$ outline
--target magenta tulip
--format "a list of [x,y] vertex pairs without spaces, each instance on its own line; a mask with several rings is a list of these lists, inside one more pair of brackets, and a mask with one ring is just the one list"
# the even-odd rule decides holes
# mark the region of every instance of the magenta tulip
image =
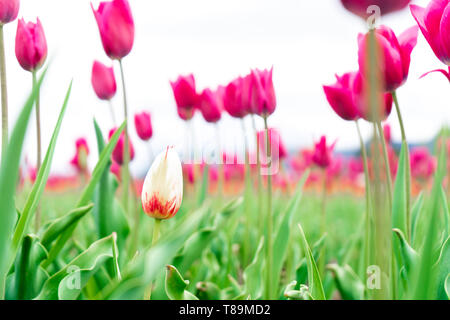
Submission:
[[96,11],[91,3],[91,6],[98,25],[103,46],[106,54],[112,59],[121,59],[129,54],[133,46],[135,30],[134,22],[129,4],[127,0],[114,0],[109,2],[101,2],[97,10]]
[[136,113],[134,118],[136,130],[137,133],[140,138],[141,139],[145,141],[149,140],[152,136],[153,133],[151,121],[151,117],[150,113],[144,111],[142,112],[137,114]]
[[195,107],[197,103],[198,97],[196,90],[195,80],[194,75],[190,74],[186,76],[179,76],[175,82],[170,82],[174,95],[177,106],[177,112],[181,119],[186,120],[190,120],[193,116],[195,112]]
[[[287,157],[288,153],[286,147],[281,139],[281,135],[277,130],[273,128],[269,128],[269,141],[271,148],[272,159],[275,155],[279,159],[283,159]],[[257,132],[257,136],[260,149],[262,158],[265,160],[267,152],[266,149],[267,144],[266,137],[266,130]]]
[[[394,32],[388,26],[381,26],[375,30],[375,36],[379,49],[379,66],[385,90],[388,91],[394,91],[404,84],[408,76],[411,59],[411,55],[412,51],[417,44],[418,28],[415,26],[408,29],[397,38]],[[359,46],[359,63],[360,69],[363,74],[367,73],[369,67],[367,54],[369,47],[368,34],[364,35],[360,34],[358,38]]]
[[92,73],[91,80],[93,88],[95,92],[99,99],[104,100],[108,100],[112,99],[116,92],[117,88],[113,67],[108,67],[98,61],[94,61],[92,69]]
[[18,0],[0,0],[0,24],[6,24],[13,21],[17,18],[20,5],[20,1]]
[[[124,161],[124,155],[125,137],[124,132],[122,132],[114,149],[112,155],[113,160],[119,165],[123,165]],[[129,149],[130,161],[134,159],[134,155],[135,155],[133,144],[132,145],[131,139],[128,139],[129,145]],[[110,139],[117,129],[118,128],[114,128],[110,130],[109,135],[109,139]]]
[[37,18],[37,23],[33,23],[31,22],[25,23],[24,19],[19,19],[18,24],[16,37],[15,50],[16,56],[20,65],[26,70],[32,72],[39,69],[45,62],[47,55],[47,44],[43,28],[39,18]]
[[199,97],[197,107],[201,112],[204,118],[207,122],[214,123],[218,122],[221,118],[222,104],[222,97],[220,88],[215,91],[207,88],[203,90],[202,94]]
[[412,150],[410,158],[411,169],[411,173],[414,178],[418,180],[426,180],[430,178],[433,174],[436,168],[436,160],[430,153],[426,147],[419,147]]
[[250,109],[251,113],[264,117],[271,115],[275,111],[276,105],[276,97],[272,79],[273,68],[269,70],[257,70],[259,69],[252,70],[251,75],[252,82],[251,87],[251,92]]
[[385,124],[383,127],[383,133],[386,143],[390,144],[392,140],[391,131],[391,126],[389,124]]
[[76,141],[76,151],[74,156],[71,161],[71,164],[78,170],[76,171],[82,172],[87,170],[87,157],[89,154],[89,149],[87,141],[85,138],[78,138]]
[[238,118],[242,118],[246,116],[249,112],[249,106],[251,78],[250,75],[243,78],[241,77],[238,78],[229,83],[225,89],[223,100],[224,109],[233,117]]
[[330,146],[327,145],[326,137],[322,136],[319,142],[315,144],[313,156],[312,154],[312,160],[314,164],[322,168],[326,168],[331,164],[332,158],[332,153],[336,143],[334,143]]
[[422,32],[435,54],[443,63],[450,66],[450,0],[432,0],[425,9],[416,5],[410,5],[411,12]]
[[375,5],[379,7],[382,15],[401,10],[405,8],[412,0],[341,0],[341,2],[346,9],[355,14],[365,19],[371,14],[367,12],[368,6]]
[[341,117],[342,119],[350,121],[359,119],[359,112],[354,100],[353,86],[354,80],[358,73],[356,72],[350,72],[340,76],[336,75],[337,82],[333,85],[329,86],[323,86],[324,91],[327,99],[330,105],[337,115]]

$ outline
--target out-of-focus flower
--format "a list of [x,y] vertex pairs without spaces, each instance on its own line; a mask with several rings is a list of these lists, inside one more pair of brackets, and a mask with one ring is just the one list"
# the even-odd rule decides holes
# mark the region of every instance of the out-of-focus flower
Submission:
[[313,156],[312,154],[312,160],[314,164],[322,168],[326,168],[331,164],[332,158],[332,153],[335,146],[336,142],[335,142],[330,146],[327,145],[326,137],[322,135],[319,142],[315,144]]
[[275,111],[276,105],[276,97],[273,83],[272,79],[273,67],[269,70],[260,70],[256,69],[251,71],[251,87],[250,112],[259,116],[266,117],[270,115]]
[[[112,153],[112,157],[115,162],[121,166],[124,162],[124,158],[125,138],[125,134],[126,133],[122,132],[114,149]],[[133,145],[130,138],[128,136],[129,151],[130,160],[131,162],[134,158],[135,154]],[[110,139],[117,129],[118,128],[114,128],[110,130],[109,135],[109,139]]]
[[335,156],[337,157],[333,157],[332,156],[330,165],[326,168],[327,181],[330,182],[335,179],[337,179],[341,176],[343,168],[343,158],[340,156]]
[[89,149],[86,138],[78,138],[75,143],[76,147],[76,151],[74,156],[71,161],[72,166],[73,166],[80,172],[85,172],[87,169],[87,158],[89,154]]
[[93,88],[95,92],[99,99],[104,100],[108,100],[112,99],[116,92],[117,88],[113,67],[108,67],[100,62],[98,61],[94,61],[92,69],[92,73],[91,80]]
[[364,172],[364,165],[363,161],[361,157],[352,157],[348,162],[348,174],[351,181],[357,180],[360,175]]
[[435,54],[444,64],[450,66],[450,0],[432,0],[425,9],[416,5],[410,5],[411,12],[422,32]]
[[221,119],[222,105],[222,99],[220,89],[213,91],[209,88],[205,88],[199,97],[197,107],[201,112],[204,118],[208,122],[213,123],[217,122]]
[[314,153],[314,150],[310,149],[303,149],[294,157],[292,159],[290,163],[292,168],[298,173],[302,173],[308,168],[312,165],[313,161],[312,162],[312,157]]
[[107,2],[101,2],[97,10],[96,11],[91,3],[91,6],[99,29],[102,42],[105,53],[112,59],[121,59],[129,54],[133,46],[135,30],[134,22],[129,4],[127,0],[114,0]]
[[18,61],[22,68],[28,71],[32,72],[41,68],[45,61],[47,56],[47,44],[43,28],[38,17],[36,23],[31,22],[25,23],[24,19],[19,19],[16,36],[15,49],[15,53]]
[[148,141],[152,136],[153,132],[152,128],[151,119],[150,113],[143,111],[143,112],[135,114],[134,120],[135,122],[136,131],[141,140]]
[[246,116],[249,112],[250,93],[251,83],[251,76],[249,75],[245,77],[240,77],[236,79],[231,82],[226,86],[223,98],[223,102],[224,108],[232,117],[238,118],[242,118]]
[[[407,80],[411,59],[411,53],[417,43],[418,27],[414,26],[408,29],[397,38],[393,30],[386,26],[381,26],[375,30],[375,37],[378,48],[378,66],[380,70],[383,84],[386,91],[393,91],[399,88]],[[360,70],[363,75],[367,76],[370,64],[368,52],[370,45],[370,33],[364,35],[360,34],[358,37],[359,47],[358,57]]]
[[[280,134],[277,130],[273,128],[269,128],[269,142],[271,147],[272,159],[277,156],[279,160],[286,158],[288,154]],[[265,130],[257,132],[257,136],[259,145],[262,158],[265,159],[267,152],[267,147],[266,131]]]
[[186,76],[179,76],[175,82],[170,82],[174,95],[177,106],[177,112],[181,119],[185,120],[189,120],[193,117],[198,98],[196,91],[195,79],[193,75],[191,74]]
[[348,121],[355,120],[359,119],[359,114],[358,109],[355,104],[353,89],[353,84],[358,73],[356,72],[350,72],[340,76],[336,75],[337,82],[333,85],[329,86],[323,86],[324,91],[327,99],[330,105],[337,115],[343,119]]
[[383,133],[385,140],[387,144],[390,144],[392,140],[391,133],[391,127],[387,122],[383,127]]
[[426,147],[417,147],[411,151],[410,159],[411,167],[411,173],[414,178],[421,181],[425,181],[429,179],[433,174],[436,168],[436,161],[429,151]]
[[121,167],[118,163],[114,161],[114,158],[110,167],[110,172],[114,174],[119,181],[120,181],[121,177]]
[[144,181],[141,198],[144,212],[150,217],[157,219],[168,219],[173,217],[178,211],[181,205],[183,194],[183,178],[181,162],[177,153],[173,147],[167,147],[166,151],[162,152],[157,156],[148,172]]
[[183,167],[184,176],[187,177],[187,181],[191,184],[194,184],[195,180],[195,169],[193,164],[191,163],[185,163],[184,162]]
[[0,24],[6,24],[13,21],[17,18],[20,5],[20,1],[18,0],[0,0]]
[[372,13],[368,11],[369,6],[374,5],[379,7],[381,15],[384,15],[393,12],[401,10],[407,7],[411,0],[341,0],[341,2],[345,8],[354,14],[359,16],[364,19],[368,18]]

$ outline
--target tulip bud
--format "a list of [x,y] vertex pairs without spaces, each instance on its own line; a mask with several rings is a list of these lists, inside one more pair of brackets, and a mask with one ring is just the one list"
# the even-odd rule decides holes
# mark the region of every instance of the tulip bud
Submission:
[[221,91],[220,89],[213,91],[207,88],[202,93],[199,98],[197,107],[201,112],[204,118],[208,122],[213,123],[218,122],[221,118],[222,104]]
[[407,7],[411,0],[341,0],[341,2],[346,9],[355,14],[363,18],[364,19],[368,18],[371,13],[367,11],[370,6],[374,5],[380,8],[380,14],[383,15],[393,12],[398,11]]
[[76,152],[74,156],[71,161],[71,163],[78,171],[82,172],[87,170],[87,158],[89,154],[89,148],[87,142],[85,138],[78,138],[76,142]]
[[157,156],[148,172],[144,181],[141,198],[144,212],[149,216],[156,219],[168,219],[173,217],[178,211],[181,205],[183,194],[183,178],[181,162],[177,153],[173,147],[167,147],[166,151],[162,152]]
[[105,52],[110,58],[119,60],[128,55],[133,47],[135,28],[131,10],[127,0],[114,0],[107,2],[101,2],[97,10],[91,5],[99,29],[102,42]]
[[324,91],[327,99],[330,105],[335,112],[340,117],[345,120],[355,120],[359,118],[358,108],[355,104],[353,93],[353,86],[354,80],[357,75],[357,72],[350,72],[340,76],[336,75],[337,82],[331,86],[323,86]]
[[383,133],[386,143],[390,144],[392,139],[391,132],[391,126],[389,124],[385,124],[383,127]]
[[193,117],[198,98],[196,91],[195,80],[194,76],[191,74],[187,76],[179,76],[175,82],[170,82],[173,91],[177,106],[177,111],[181,119],[185,120],[189,120]]
[[45,62],[47,55],[47,44],[43,28],[39,18],[37,18],[37,24],[31,22],[25,23],[24,19],[19,19],[16,36],[15,51],[19,64],[26,70],[32,72],[39,69]]
[[1,25],[6,24],[15,20],[17,17],[20,5],[20,1],[18,0],[0,0],[0,23]]
[[273,68],[269,70],[252,70],[251,75],[252,82],[251,87],[251,95],[250,106],[251,113],[264,117],[271,115],[275,111],[276,105],[276,99],[275,92],[273,84],[272,77]]
[[151,118],[150,114],[144,111],[139,114],[135,114],[134,120],[135,122],[136,131],[141,140],[148,141],[152,136],[153,130],[152,132]]
[[116,92],[117,88],[113,67],[108,67],[98,61],[94,61],[92,69],[92,73],[91,80],[93,88],[95,92],[99,99],[104,100],[108,100],[112,99]]
[[429,179],[433,174],[436,168],[436,159],[430,154],[429,150],[425,147],[419,147],[412,150],[410,155],[411,173],[414,178],[420,181],[425,181]]
[[249,104],[250,84],[251,78],[248,76],[244,78],[240,77],[229,83],[225,89],[223,100],[224,109],[233,117],[238,118],[242,118],[246,116],[249,112]]
[[[124,162],[124,156],[125,138],[125,134],[123,131],[120,135],[119,139],[113,151],[112,156],[113,159],[117,164],[122,165]],[[134,159],[135,154],[133,145],[131,141],[132,140],[128,138],[129,151],[130,161]],[[109,139],[112,139],[111,138],[117,129],[118,128],[114,128],[110,130],[109,135]]]
[[330,146],[327,146],[326,136],[322,136],[319,142],[315,144],[314,151],[312,158],[313,163],[322,168],[326,168],[331,164],[332,158],[332,152],[334,148],[336,143],[334,143]]

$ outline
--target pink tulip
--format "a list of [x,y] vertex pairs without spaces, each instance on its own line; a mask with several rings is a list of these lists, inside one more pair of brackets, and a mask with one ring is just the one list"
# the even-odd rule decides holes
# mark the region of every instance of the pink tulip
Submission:
[[[273,128],[269,128],[269,141],[271,148],[272,157],[277,156],[279,160],[286,158],[288,154],[280,135],[278,131]],[[266,148],[267,143],[266,138],[266,131],[265,130],[257,132],[257,136],[258,140],[263,159],[265,159],[267,153]]]
[[269,70],[257,70],[259,69],[252,70],[251,74],[252,84],[251,82],[250,109],[251,113],[264,117],[271,115],[275,111],[276,105],[276,97],[272,79],[273,67]]
[[389,124],[385,124],[383,127],[383,132],[386,143],[390,144],[392,140],[391,131],[391,126]]
[[91,80],[93,88],[95,92],[99,99],[104,100],[108,100],[112,99],[116,92],[117,88],[113,67],[108,67],[98,61],[94,61],[92,69],[92,73]]
[[110,172],[114,174],[119,182],[121,178],[121,167],[118,163],[113,160],[111,165],[110,168]]
[[198,98],[196,91],[195,79],[193,75],[192,74],[185,76],[179,76],[175,82],[170,82],[173,91],[177,106],[177,110],[179,115],[181,119],[185,120],[189,120],[193,117]]
[[331,86],[323,86],[324,91],[327,99],[330,105],[336,113],[340,117],[345,120],[356,120],[359,118],[359,114],[357,106],[355,105],[353,87],[354,80],[358,73],[356,72],[350,72],[340,76],[336,75],[337,82]]
[[246,116],[249,112],[250,87],[251,83],[251,79],[250,74],[244,78],[240,77],[229,83],[225,89],[224,97],[223,99],[224,109],[233,117],[238,118],[242,118]]
[[[123,131],[120,135],[119,139],[113,151],[112,156],[113,159],[117,164],[122,165],[124,162],[124,158],[125,136]],[[129,145],[129,149],[130,161],[134,159],[135,154],[133,145],[130,138],[129,140],[128,138]],[[117,129],[118,128],[114,128],[110,130],[109,135],[109,139],[110,139]]]
[[355,158],[351,158],[348,163],[348,170],[349,178],[353,181],[357,179],[364,171],[364,166],[362,158],[358,157],[353,157]]
[[202,94],[199,97],[197,107],[201,112],[204,118],[208,122],[213,123],[217,122],[221,119],[222,105],[221,89],[214,91],[207,88],[203,90]]
[[37,18],[37,24],[31,22],[25,23],[24,19],[19,19],[16,36],[15,51],[19,64],[26,70],[32,72],[39,69],[45,62],[47,55],[47,44],[43,28],[39,18]]
[[426,147],[419,147],[412,150],[410,157],[411,169],[411,173],[413,177],[419,180],[426,180],[430,178],[433,174],[436,168],[436,161],[430,153]]
[[81,172],[86,170],[87,168],[87,157],[89,154],[89,149],[86,138],[78,138],[76,141],[76,152],[74,156],[71,161],[71,163],[77,170]]
[[326,137],[322,136],[319,142],[315,144],[313,156],[312,154],[312,160],[314,164],[322,168],[326,168],[330,166],[332,159],[332,153],[335,146],[336,142],[334,143],[330,146],[327,145]]
[[[411,27],[401,34],[398,38],[392,30],[386,26],[381,26],[375,30],[375,37],[379,51],[379,66],[385,91],[394,91],[404,84],[408,76],[411,59],[411,53],[417,43],[418,30],[417,26]],[[358,35],[359,49],[358,57],[360,69],[363,75],[367,75],[369,68],[369,62],[367,56],[369,48],[369,32],[367,35]]]
[[423,8],[416,5],[410,5],[411,12],[422,32],[435,54],[443,63],[450,66],[450,0],[431,0],[427,7]]
[[0,0],[0,24],[6,24],[13,21],[17,18],[20,5],[20,1],[18,0]]
[[403,9],[412,1],[410,0],[341,0],[341,2],[346,9],[355,14],[365,19],[371,14],[366,12],[369,6],[374,5],[378,6],[381,10],[381,14],[383,15]]
[[127,0],[113,0],[109,2],[101,2],[97,10],[96,11],[91,3],[91,6],[99,29],[102,42],[105,53],[112,59],[121,59],[129,54],[133,46],[135,30],[134,22],[129,4]]
[[134,118],[136,130],[137,133],[140,138],[141,139],[145,141],[149,140],[152,136],[153,133],[150,114],[147,112],[143,111],[143,112],[137,114],[136,113]]
[[450,83],[450,66],[449,66],[447,71],[443,69],[438,69],[430,71],[421,76],[420,78],[422,78],[426,76],[431,73],[435,73],[438,72],[444,75],[449,81]]

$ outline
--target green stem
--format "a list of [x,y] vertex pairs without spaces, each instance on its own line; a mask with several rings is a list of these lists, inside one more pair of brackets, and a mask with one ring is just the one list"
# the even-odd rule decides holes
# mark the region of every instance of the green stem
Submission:
[[122,184],[123,202],[123,206],[126,213],[129,213],[129,174],[130,176],[129,169],[130,156],[129,149],[128,122],[128,113],[127,100],[125,80],[123,67],[122,60],[119,60],[121,75],[123,91],[123,100],[124,114],[124,118],[126,122],[124,130],[124,160],[122,174]]
[[[2,114],[2,151],[6,150],[6,147],[8,143],[8,103],[7,90],[6,67],[5,51],[4,38],[4,34],[3,25],[0,25],[0,72],[1,92]],[[4,154],[4,152],[1,153]]]
[[117,124],[115,117],[113,105],[111,100],[108,100],[108,106],[110,111],[111,117],[113,124],[113,126],[116,126]]
[[[263,209],[262,200],[263,196],[262,195],[262,182],[261,169],[260,148],[258,138],[258,133],[256,125],[255,116],[253,115],[251,116],[252,120],[252,123],[254,134],[256,141],[256,149],[257,171],[257,182],[258,186],[257,195],[258,203],[257,212],[257,216],[260,217],[262,213],[262,207]],[[264,219],[259,219],[260,223],[259,227],[260,229],[260,234],[264,235]]]
[[[41,132],[40,109],[40,94],[39,90],[37,90],[36,95],[36,117],[37,139],[37,152],[36,173],[40,172],[39,171],[41,166],[41,148],[42,150],[41,141]],[[41,211],[39,205],[36,210],[35,221],[35,228],[36,232],[40,229]],[[36,71],[32,71],[32,76],[33,90],[37,85],[37,78]]]
[[244,155],[245,163],[245,174],[244,181],[245,185],[244,196],[244,210],[246,221],[245,220],[246,230],[246,241],[244,247],[244,263],[246,264],[250,262],[251,258],[249,254],[251,245],[251,228],[252,220],[250,207],[251,193],[251,174],[249,162],[248,145],[245,124],[244,119],[241,119],[241,127],[244,140],[245,152],[245,157]]
[[[152,238],[152,242],[151,247],[153,248],[156,244],[159,238],[160,232],[160,228],[161,220],[159,219],[154,219],[153,233]],[[151,296],[153,285],[153,281],[152,281],[147,288],[145,293],[144,300],[151,300]]]
[[390,166],[388,153],[387,149],[386,140],[384,136],[383,129],[379,120],[376,124],[381,142],[382,147],[383,151],[384,162],[386,174],[386,182],[388,197],[389,212],[391,213],[392,209],[392,199],[393,195],[392,190],[392,180]]
[[[272,270],[273,256],[272,233],[273,226],[272,215],[272,178],[270,170],[267,175],[267,183],[268,181],[267,190],[268,195],[267,198],[267,244],[267,272],[266,295],[267,299],[272,299]],[[267,160],[268,166],[267,168],[269,171],[272,165],[271,154],[272,156],[271,147],[271,143],[269,135],[269,131],[267,119],[267,116],[264,117],[264,122],[266,137],[266,148]]]
[[218,205],[220,208],[222,201],[222,199],[224,195],[224,171],[223,158],[221,141],[220,132],[220,128],[218,123],[216,123],[217,144],[219,156],[218,161],[219,164],[218,181],[217,193],[218,197]]
[[406,188],[406,216],[407,232],[407,236],[409,243],[411,240],[411,175],[410,160],[408,143],[407,142],[405,129],[403,119],[397,97],[396,91],[393,91],[392,94],[397,114],[399,121],[400,127],[401,129],[402,141],[405,146],[406,158],[406,176],[405,180]]
[[[320,230],[320,236],[323,236],[326,232],[326,210],[327,188],[327,173],[326,169],[323,169],[322,172],[323,177],[322,192],[321,207]],[[322,278],[323,279],[325,275],[326,253],[326,244],[324,244],[320,257],[319,266],[319,273],[321,274]]]

